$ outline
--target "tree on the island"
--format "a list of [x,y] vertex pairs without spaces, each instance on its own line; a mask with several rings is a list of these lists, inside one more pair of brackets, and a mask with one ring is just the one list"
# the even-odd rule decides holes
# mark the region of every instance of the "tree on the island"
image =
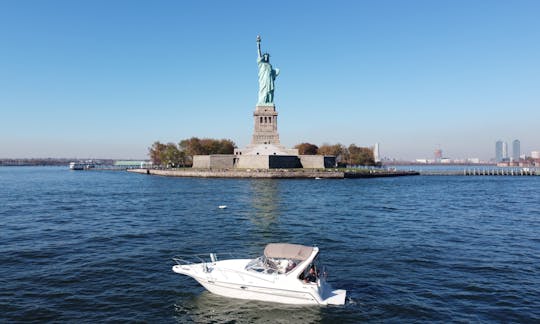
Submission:
[[179,147],[181,151],[185,152],[186,156],[191,156],[201,154],[199,153],[202,149],[201,148],[200,139],[196,137],[191,137],[193,138],[181,140],[179,143]]
[[323,143],[318,149],[318,154],[321,155],[326,155],[335,156],[337,157],[343,154],[346,149],[346,147],[338,143],[338,144],[331,145],[327,143]]
[[218,140],[216,139],[203,139],[199,142],[201,143],[202,150],[199,154],[209,155],[210,154],[233,154],[235,148],[235,144],[231,140],[225,139]]
[[156,142],[155,141],[149,149],[148,147],[150,158],[153,164],[159,166],[164,162],[166,158],[165,155],[166,145],[157,141]]
[[221,139],[221,140],[205,138],[204,139],[200,139],[196,137],[191,138],[180,141],[179,146],[180,150],[184,152],[186,156],[202,155],[217,154],[233,154],[234,150],[236,146],[234,142],[228,139]]
[[149,155],[151,160],[153,164],[157,166],[168,167],[175,167],[184,166],[188,163],[185,153],[178,148],[176,144],[170,143],[164,144],[156,140],[149,149]]
[[376,164],[374,160],[373,150],[371,148],[363,147],[359,147],[352,143],[348,148],[349,158],[346,164],[353,165],[357,165],[372,166]]
[[333,145],[327,144],[329,143],[325,143],[319,147],[318,152],[319,155],[326,155],[335,156],[337,164],[341,166],[347,163],[348,157],[348,152],[347,147],[339,143]]
[[182,167],[186,165],[186,157],[185,152],[181,151],[177,146],[176,144],[172,143],[167,143],[165,150],[165,165],[168,167],[178,167],[182,166]]
[[236,144],[231,140],[229,139],[221,139],[220,142],[220,148],[218,152],[218,154],[233,154],[236,147],[237,148]]
[[294,148],[298,149],[299,153],[299,155],[317,155],[318,151],[318,146],[310,143],[300,143],[302,144],[297,144]]

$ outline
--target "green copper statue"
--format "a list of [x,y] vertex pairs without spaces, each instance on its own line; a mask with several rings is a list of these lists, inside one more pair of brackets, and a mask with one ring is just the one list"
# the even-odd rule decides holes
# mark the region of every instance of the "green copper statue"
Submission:
[[257,36],[257,41],[258,57],[257,61],[258,65],[258,78],[259,86],[258,101],[257,105],[262,106],[273,105],[274,97],[274,83],[275,79],[279,74],[279,69],[273,69],[269,61],[270,55],[267,53],[261,54],[261,49],[260,44],[261,40],[260,36]]

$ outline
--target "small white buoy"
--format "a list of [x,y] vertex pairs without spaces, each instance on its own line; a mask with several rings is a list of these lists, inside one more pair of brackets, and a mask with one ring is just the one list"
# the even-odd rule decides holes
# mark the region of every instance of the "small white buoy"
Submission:
[[225,205],[219,205],[218,208],[220,209],[224,209],[228,207]]

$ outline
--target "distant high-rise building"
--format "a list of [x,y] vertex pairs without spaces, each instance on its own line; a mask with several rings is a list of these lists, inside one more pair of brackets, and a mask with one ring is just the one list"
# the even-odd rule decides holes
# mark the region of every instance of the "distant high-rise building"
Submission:
[[517,139],[512,142],[512,157],[513,161],[519,161],[521,152],[520,151],[520,141]]
[[501,162],[503,159],[503,142],[500,140],[498,140],[495,144],[495,161],[497,162]]
[[507,142],[503,142],[502,149],[502,154],[503,160],[508,160],[509,156],[508,151],[508,146]]
[[379,147],[379,143],[375,143],[373,151],[374,159],[375,162],[379,162],[381,161],[380,156]]

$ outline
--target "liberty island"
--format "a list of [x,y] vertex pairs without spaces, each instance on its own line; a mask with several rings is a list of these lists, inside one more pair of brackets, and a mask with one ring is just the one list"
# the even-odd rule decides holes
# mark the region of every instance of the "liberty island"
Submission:
[[253,114],[253,133],[250,144],[243,148],[234,148],[233,154],[192,155],[192,168],[158,170],[154,169],[131,169],[130,172],[151,174],[167,176],[196,177],[245,178],[348,178],[417,175],[417,172],[400,171],[351,169],[337,169],[336,156],[326,155],[307,155],[299,154],[298,148],[286,148],[281,144],[278,129],[278,115],[275,102],[276,79],[280,74],[280,70],[273,67],[270,61],[270,54],[261,50],[261,37],[257,36],[256,40],[257,48],[258,86],[257,102]]

